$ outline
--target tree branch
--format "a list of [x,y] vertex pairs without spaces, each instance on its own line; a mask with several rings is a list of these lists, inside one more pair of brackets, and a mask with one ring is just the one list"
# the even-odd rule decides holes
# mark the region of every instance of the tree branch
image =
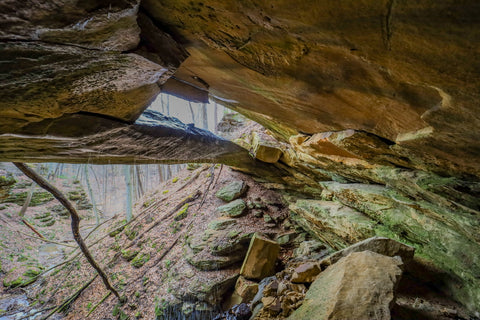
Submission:
[[111,291],[119,300],[121,300],[120,296],[116,290],[110,283],[105,273],[96,262],[94,259],[80,234],[79,228],[80,218],[76,210],[68,199],[56,188],[30,168],[23,163],[18,163],[14,162],[14,165],[28,177],[38,184],[41,187],[52,194],[70,213],[72,234],[75,240],[88,261],[101,277],[107,289]]

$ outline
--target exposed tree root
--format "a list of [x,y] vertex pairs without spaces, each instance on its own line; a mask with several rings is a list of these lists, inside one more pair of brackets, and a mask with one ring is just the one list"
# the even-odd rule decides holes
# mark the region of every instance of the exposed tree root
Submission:
[[217,184],[219,179],[222,172],[223,166],[225,165],[221,164],[220,167],[219,173],[218,174],[214,185],[215,185]]
[[205,188],[204,193],[202,199],[198,208],[198,210],[202,207],[205,201],[207,195],[213,182],[215,178],[215,164],[211,166],[209,171],[210,174],[209,183]]

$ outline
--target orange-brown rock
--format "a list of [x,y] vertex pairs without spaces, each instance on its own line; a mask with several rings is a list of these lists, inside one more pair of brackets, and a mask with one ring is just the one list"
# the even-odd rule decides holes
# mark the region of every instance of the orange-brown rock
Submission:
[[321,269],[318,263],[314,262],[307,262],[303,264],[302,264],[295,268],[291,278],[292,283],[309,283],[313,282],[321,271]]
[[275,265],[280,248],[279,244],[274,241],[268,239],[257,234],[255,234],[251,240],[249,248],[241,269],[240,274],[248,279],[255,279],[260,280],[266,277],[273,275],[275,271]]
[[320,274],[312,284],[301,306],[288,318],[294,320],[331,319],[357,319],[361,320],[374,319],[390,319],[390,309],[393,305],[395,297],[395,290],[402,273],[401,267],[403,263],[400,258],[388,257],[369,251],[355,252],[343,258]]

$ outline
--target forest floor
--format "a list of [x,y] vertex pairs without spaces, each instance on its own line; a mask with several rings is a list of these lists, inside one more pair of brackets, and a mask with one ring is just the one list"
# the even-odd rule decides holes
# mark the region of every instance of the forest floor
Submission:
[[[53,266],[59,265],[25,288],[8,288],[0,285],[0,310],[0,319],[21,319],[25,314],[17,311],[43,311],[28,319],[43,319],[58,306],[71,299],[62,312],[52,315],[49,319],[154,319],[158,315],[163,302],[174,299],[181,292],[191,293],[204,284],[221,281],[239,272],[239,263],[220,270],[200,271],[189,264],[185,258],[188,238],[204,234],[210,222],[219,218],[220,214],[216,209],[225,203],[214,195],[219,189],[233,181],[243,180],[250,187],[244,198],[246,202],[261,202],[266,205],[264,211],[275,223],[265,223],[264,217],[250,213],[238,219],[237,229],[239,233],[254,232],[270,235],[279,235],[292,232],[288,218],[288,209],[283,202],[279,193],[265,188],[250,177],[226,167],[203,165],[193,170],[182,170],[172,179],[158,185],[157,189],[137,202],[133,219],[127,224],[122,213],[102,222],[96,229],[95,218],[90,210],[81,210],[82,222],[82,234],[95,258],[106,272],[117,290],[128,299],[123,305],[108,291],[93,269],[75,247],[71,234],[68,217],[54,213],[55,223],[45,227],[36,217],[50,211],[56,203],[56,199],[28,209],[24,217],[47,239],[42,241],[18,218],[19,205],[11,204],[1,209],[0,241],[2,270],[2,279],[12,279],[20,276],[30,268],[38,266],[41,273]],[[429,287],[427,282],[419,282],[418,277],[407,274],[401,284],[399,297],[392,314],[394,319],[409,319],[413,316],[425,319],[467,319],[465,310],[458,304],[439,295]],[[72,191],[81,193],[80,187],[67,179],[57,179],[56,184],[67,194]],[[283,246],[278,268],[292,256],[292,247]],[[22,178],[17,185],[24,186],[14,192],[28,191],[29,186]],[[178,221],[178,214],[188,202],[187,215]],[[173,314],[169,319],[180,319]],[[83,290],[79,291],[85,284],[90,284]],[[5,305],[13,300],[16,304]]]
[[[133,220],[127,226],[123,213],[105,221],[89,235],[86,241],[97,262],[103,267],[114,285],[129,301],[123,305],[117,305],[117,299],[107,291],[93,269],[75,247],[67,218],[55,216],[55,223],[51,226],[40,227],[34,217],[49,211],[57,200],[38,206],[29,208],[25,215],[26,219],[48,239],[59,244],[42,241],[23,224],[17,214],[21,206],[12,204],[0,211],[2,222],[0,227],[1,257],[3,277],[16,278],[21,276],[30,265],[38,265],[43,272],[53,266],[63,263],[26,288],[7,289],[3,285],[0,290],[0,296],[26,294],[30,300],[30,307],[47,310],[62,303],[90,280],[95,279],[69,306],[65,319],[102,319],[123,313],[133,319],[137,318],[154,319],[156,306],[180,286],[188,286],[193,280],[207,283],[239,273],[239,263],[229,268],[208,272],[199,271],[184,260],[185,245],[188,235],[202,234],[210,222],[222,215],[215,209],[226,203],[214,196],[219,188],[235,180],[243,180],[249,187],[245,201],[261,201],[268,204],[268,214],[275,221],[283,221],[288,214],[288,209],[283,205],[279,194],[264,188],[250,177],[218,165],[203,165],[193,170],[181,170],[176,177],[159,185],[157,190],[147,195],[137,203]],[[260,232],[264,234],[274,234],[286,231],[280,224],[265,224],[264,218],[249,214],[238,219],[238,232]],[[82,235],[86,238],[95,226],[95,217],[87,210],[82,210]],[[66,194],[78,187],[70,181],[59,181],[55,182]],[[176,214],[184,207],[185,199],[191,197],[192,201],[188,202],[188,214],[180,221],[176,221]],[[285,261],[292,252],[285,248],[282,253]],[[138,252],[141,259],[130,260],[129,255]],[[102,300],[100,305],[90,312]],[[14,192],[26,191],[21,189]]]

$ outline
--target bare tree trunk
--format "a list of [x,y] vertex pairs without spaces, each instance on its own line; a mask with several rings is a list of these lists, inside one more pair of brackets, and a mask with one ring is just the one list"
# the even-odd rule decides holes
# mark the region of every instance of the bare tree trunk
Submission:
[[135,168],[137,180],[137,185],[138,189],[139,199],[144,193],[144,189],[141,177],[141,169],[139,165],[136,165]]
[[192,119],[192,123],[196,124],[195,123],[195,117],[194,110],[193,110],[191,102],[189,101],[188,103],[191,114]]
[[165,105],[164,101],[163,97],[164,99],[164,94],[161,94],[160,97],[161,105],[162,109],[161,113],[165,115]]
[[27,176],[34,181],[41,187],[52,194],[70,213],[71,221],[71,225],[73,236],[90,265],[95,269],[102,279],[107,289],[111,291],[119,300],[122,300],[119,294],[116,290],[110,283],[107,276],[94,259],[88,249],[80,234],[79,226],[80,224],[80,218],[76,210],[66,197],[56,188],[30,168],[23,163],[15,163],[13,164]]
[[124,168],[124,172],[126,187],[127,196],[126,199],[126,219],[128,223],[132,218],[133,214],[132,215],[133,203],[133,190],[132,177],[132,173],[133,167],[125,164]]
[[164,181],[163,174],[163,170],[162,165],[159,164],[158,166],[157,164],[159,183],[162,183]]
[[206,130],[208,130],[208,119],[207,108],[206,103],[202,103],[201,107],[202,123],[202,128]]
[[108,174],[108,166],[106,165],[103,167],[104,171],[104,176],[103,183],[104,183],[103,190],[103,205],[102,209],[103,215],[106,215],[107,213],[107,192]]
[[77,172],[75,176],[75,180],[79,180],[80,170],[81,172],[81,165],[78,165],[78,167]]
[[216,102],[214,102],[214,124],[213,124],[214,126],[213,131],[214,133],[218,133],[217,129],[218,119],[218,107]]
[[33,193],[35,188],[35,184],[33,182],[29,190],[25,201],[18,215],[19,215],[19,217],[23,218],[28,207],[30,203],[33,196]]
[[150,189],[150,165],[146,165],[145,169],[146,169],[145,177],[144,182],[145,180],[145,190],[147,193]]
[[171,96],[167,95],[166,108],[167,116],[171,115],[170,114],[170,99],[169,97]]
[[93,210],[96,220],[96,225],[99,225],[100,221],[100,217],[98,212],[94,196],[94,194],[91,187],[88,170],[88,164],[85,164],[84,170],[85,172],[85,178],[88,191],[90,199],[92,203],[92,206]]

